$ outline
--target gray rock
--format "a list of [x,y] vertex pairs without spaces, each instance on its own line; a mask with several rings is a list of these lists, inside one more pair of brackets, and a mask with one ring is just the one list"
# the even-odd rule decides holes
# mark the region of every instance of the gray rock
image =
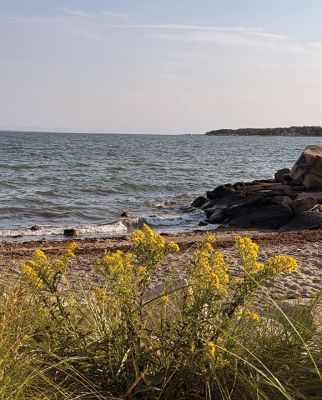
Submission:
[[304,197],[295,199],[292,203],[291,206],[295,214],[298,215],[310,210],[317,205],[317,204],[316,200],[312,197],[308,196],[309,197]]
[[34,225],[30,227],[31,232],[32,231],[36,231],[41,230],[41,226],[39,225]]
[[224,210],[218,210],[214,211],[208,218],[209,222],[213,224],[219,224],[223,222],[227,217],[223,211]]
[[291,171],[287,168],[282,168],[284,169],[281,169],[276,172],[274,177],[276,182],[280,183],[284,183],[285,177],[286,174],[287,176],[290,172]]
[[242,199],[236,202],[225,209],[224,212],[226,216],[230,217],[234,216],[242,210],[247,209],[247,210],[260,207],[265,205],[269,203],[269,199],[266,198],[258,195],[256,196],[252,196],[245,199]]
[[322,146],[307,146],[299,158],[294,165],[289,175],[291,179],[291,183],[294,185],[304,185],[308,189],[322,189]]
[[206,197],[202,196],[200,196],[193,200],[192,204],[191,202],[191,207],[194,207],[199,208],[203,206],[208,201]]
[[280,231],[286,231],[307,230],[314,230],[321,229],[322,227],[322,213],[318,212],[312,212],[308,211],[301,214],[292,219],[288,224],[286,224],[280,228]]
[[276,196],[271,200],[272,204],[280,204],[287,207],[290,207],[293,201],[292,200],[289,196]]
[[207,198],[210,200],[216,199],[220,199],[231,193],[232,193],[233,189],[231,184],[227,184],[225,185],[221,185],[217,187],[212,191],[208,191],[207,194]]
[[229,222],[229,226],[234,226],[242,228],[246,228],[271,229],[279,229],[280,227],[289,223],[294,216],[292,210],[288,207],[284,206],[280,204],[273,204],[271,205],[265,206],[253,209],[245,209],[232,218]]
[[316,203],[322,204],[322,193],[321,191],[315,192],[307,191],[305,192],[297,194],[299,195],[295,198],[300,199],[307,197],[313,197],[315,199]]
[[79,230],[78,230],[75,228],[70,228],[68,229],[64,229],[64,236],[72,237],[80,235],[79,234]]

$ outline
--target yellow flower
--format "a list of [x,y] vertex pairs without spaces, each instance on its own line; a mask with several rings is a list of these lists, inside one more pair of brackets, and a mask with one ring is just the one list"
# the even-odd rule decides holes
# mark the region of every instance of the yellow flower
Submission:
[[77,249],[78,245],[77,242],[73,241],[69,243],[67,247],[67,249],[68,249],[73,252]]
[[266,263],[267,269],[274,275],[284,272],[290,273],[295,271],[298,270],[298,265],[294,257],[287,255],[280,255],[269,258]]
[[163,304],[165,304],[169,302],[169,296],[168,295],[164,295],[160,298]]
[[60,259],[57,259],[53,261],[53,265],[55,269],[55,270],[60,271],[64,270],[66,266],[64,262]]
[[206,232],[204,236],[204,240],[209,243],[211,244],[215,242],[215,238],[214,234],[210,232]]
[[43,261],[47,260],[47,256],[45,254],[41,249],[37,248],[36,248],[33,253],[33,258],[38,259],[42,261]]
[[210,244],[214,239],[213,235],[207,232],[202,242],[198,244],[198,250],[194,252],[193,264],[190,269],[192,283],[197,292],[201,290],[207,290],[212,289],[224,295],[227,293],[226,285],[229,279],[228,272],[228,266],[225,262],[222,252],[215,252],[211,244]]
[[144,233],[140,230],[136,230],[138,231],[133,232],[131,236],[132,245],[137,246],[143,242],[144,240]]
[[179,252],[180,250],[179,245],[172,241],[170,242],[166,245],[167,253],[170,253],[168,254]]
[[20,265],[20,270],[23,275],[27,280],[30,284],[36,288],[40,287],[42,283],[42,280],[34,270],[34,269],[30,267],[27,263]]
[[144,279],[148,277],[149,275],[147,268],[142,266],[139,266],[136,271],[136,273],[139,279]]
[[165,241],[164,237],[163,237],[160,235],[159,235],[155,237],[156,242],[161,248],[163,247],[164,249],[165,245]]
[[236,248],[243,267],[247,272],[252,273],[256,273],[262,269],[262,264],[257,262],[258,252],[258,245],[249,238],[245,238],[238,236],[235,239],[235,246]]
[[210,341],[206,343],[205,348],[206,355],[210,358],[214,358],[216,351],[216,346],[213,341]]
[[103,289],[99,288],[96,288],[95,293],[96,299],[99,304],[101,304],[105,302],[107,297],[106,293]]
[[244,315],[247,317],[248,317],[254,321],[257,322],[261,321],[260,320],[260,316],[256,313],[250,310],[246,310]]
[[179,251],[179,247],[173,242],[166,244],[164,237],[158,234],[154,233],[152,229],[144,223],[142,230],[138,230],[134,232],[131,236],[131,240],[133,247],[133,254],[135,259],[137,263],[148,267],[150,274],[156,266],[158,264],[169,254],[174,252]]
[[75,251],[78,246],[76,242],[75,241],[71,241],[67,246],[65,250],[65,255],[66,257],[71,258],[75,257]]

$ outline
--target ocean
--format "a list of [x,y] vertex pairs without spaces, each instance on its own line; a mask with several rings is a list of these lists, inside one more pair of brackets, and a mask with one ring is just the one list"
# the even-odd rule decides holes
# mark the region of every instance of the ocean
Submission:
[[[168,232],[172,231],[181,232],[198,228],[198,223],[204,218],[201,211],[183,212],[182,207],[189,205],[192,199],[223,183],[272,178],[276,170],[292,166],[306,145],[313,144],[322,145],[322,138],[286,137],[215,137],[200,135],[139,135],[13,132],[0,132],[0,240],[40,238],[61,238],[65,228],[79,228],[81,237],[91,237],[123,235],[144,221],[158,231]],[[129,218],[120,217],[123,211],[128,211]],[[29,230],[33,225],[38,225],[38,230]]]

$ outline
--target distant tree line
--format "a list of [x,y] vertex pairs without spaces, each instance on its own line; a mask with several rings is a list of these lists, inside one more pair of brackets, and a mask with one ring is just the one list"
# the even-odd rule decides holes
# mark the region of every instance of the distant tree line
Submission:
[[213,136],[268,136],[322,136],[322,126],[291,126],[293,127],[263,128],[251,128],[229,129],[225,129],[213,130],[206,133],[206,135]]

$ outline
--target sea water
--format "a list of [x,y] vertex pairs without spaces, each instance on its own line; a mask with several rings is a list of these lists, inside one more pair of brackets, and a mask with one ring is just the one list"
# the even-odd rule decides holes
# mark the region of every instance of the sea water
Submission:
[[[313,144],[322,144],[322,138],[286,137],[215,137],[200,135],[140,135],[16,132],[0,132],[0,238],[60,237],[65,228],[79,228],[82,236],[103,236],[125,234],[143,221],[160,231],[183,231],[195,229],[204,217],[201,211],[183,212],[182,207],[190,204],[193,198],[215,188],[218,184],[272,178],[276,170],[286,167],[290,168],[306,145]],[[122,211],[127,211],[130,218],[121,218]],[[38,225],[38,230],[29,230],[34,225]]]

